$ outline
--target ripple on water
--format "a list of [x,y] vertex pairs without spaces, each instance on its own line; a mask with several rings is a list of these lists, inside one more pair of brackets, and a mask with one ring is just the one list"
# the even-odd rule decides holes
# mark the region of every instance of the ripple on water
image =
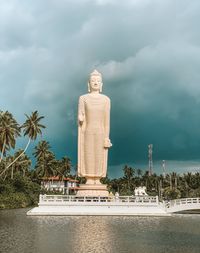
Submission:
[[0,211],[0,253],[7,253],[74,253],[72,252],[88,253],[92,252],[103,253],[119,252],[126,253],[163,253],[167,252],[174,253],[200,253],[200,242],[199,238],[200,230],[200,215],[181,215],[169,217],[123,217],[117,216],[113,217],[99,216],[83,216],[75,217],[59,216],[55,217],[51,216],[35,217],[26,216],[27,209],[20,209],[16,210],[7,210]]

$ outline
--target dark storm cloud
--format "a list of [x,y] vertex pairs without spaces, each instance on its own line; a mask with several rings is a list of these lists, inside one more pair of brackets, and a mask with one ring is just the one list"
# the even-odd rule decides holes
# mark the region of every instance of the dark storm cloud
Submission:
[[111,136],[113,144],[109,159],[111,166],[128,163],[132,164],[147,160],[147,144],[154,143],[154,159],[159,160],[191,160],[199,158],[200,142],[199,117],[200,95],[200,43],[199,22],[200,2],[196,0],[163,1],[155,0],[136,0],[124,1],[98,0],[57,1],[53,0],[39,1],[12,0],[0,2],[0,79],[1,109],[11,111],[23,123],[23,113],[29,113],[37,108],[45,118],[45,122],[48,127],[44,134],[45,138],[49,140],[54,151],[60,156],[67,154],[76,163],[76,147],[77,137],[76,124],[77,102],[79,96],[87,91],[87,79],[90,72],[96,67],[103,73],[104,81],[103,91],[111,97],[112,104],[111,125]]

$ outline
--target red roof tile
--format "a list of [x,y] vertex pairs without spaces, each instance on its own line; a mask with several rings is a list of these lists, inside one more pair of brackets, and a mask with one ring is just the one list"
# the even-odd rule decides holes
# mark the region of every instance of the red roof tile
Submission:
[[68,178],[63,178],[63,179],[58,176],[54,176],[50,177],[43,177],[42,180],[45,181],[51,181],[49,180],[56,181],[68,181],[73,182],[77,182],[79,181],[74,179]]

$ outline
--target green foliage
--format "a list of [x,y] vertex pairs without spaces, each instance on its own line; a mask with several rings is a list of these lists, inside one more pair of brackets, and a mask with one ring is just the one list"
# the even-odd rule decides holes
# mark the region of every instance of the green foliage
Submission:
[[165,178],[163,175],[158,175],[154,174],[149,177],[148,172],[144,173],[138,169],[134,169],[126,165],[123,169],[124,174],[123,177],[116,179],[107,179],[108,188],[114,195],[117,191],[121,195],[133,195],[135,187],[146,186],[148,195],[154,196],[158,195],[162,199],[171,199],[193,197],[200,197],[200,173],[190,174],[192,173],[187,173],[183,175],[179,175],[176,173],[167,174]]
[[164,199],[170,200],[175,199],[177,199],[181,197],[181,193],[180,190],[176,189],[171,189],[168,187],[169,188],[165,188],[163,194]]
[[7,111],[6,112],[0,111],[0,152],[2,153],[1,158],[2,160],[3,155],[5,155],[6,150],[8,150],[11,148],[15,148],[16,139],[19,135],[20,137],[20,127],[16,120],[14,118],[12,114]]
[[109,184],[110,180],[108,177],[109,176],[102,178],[101,177],[100,182],[103,184]]
[[[45,118],[43,117],[45,116],[39,116],[38,112],[36,111],[31,114],[31,116],[26,115],[27,119],[23,125],[19,127],[19,125],[15,119],[13,118],[12,114],[7,111],[6,112],[0,111],[0,154],[1,152],[0,161],[0,178],[7,176],[6,173],[11,166],[16,163],[19,159],[26,151],[29,145],[31,140],[35,140],[37,138],[38,134],[42,134],[42,133],[41,129],[46,127],[44,125],[40,124],[41,119]],[[6,155],[6,151],[11,149],[9,148],[15,148],[16,138],[20,136],[21,129],[23,129],[24,135],[24,136],[28,135],[29,136],[29,140],[24,150],[20,151],[20,152],[15,158],[11,156],[10,155],[10,159],[7,159]],[[4,160],[3,162],[3,156],[5,156],[5,160],[9,161],[8,165]],[[13,178],[13,167],[12,169],[12,173],[11,177]],[[3,168],[2,170],[2,166],[3,164]]]
[[32,205],[32,201],[28,197],[27,195],[21,192],[17,192],[19,193],[12,193],[0,196],[0,207],[1,209],[8,208],[21,208],[26,207]]
[[41,116],[39,117],[38,111],[34,111],[36,112],[32,112],[31,116],[28,116],[26,113],[25,115],[27,118],[25,122],[21,127],[22,129],[23,127],[24,136],[28,135],[30,139],[34,140],[36,139],[38,134],[42,134],[41,128],[45,128],[46,127],[39,122],[45,117],[43,116]]
[[12,185],[11,185],[7,183],[7,184],[3,182],[0,182],[0,194],[9,194],[14,192],[15,190]]
[[200,187],[196,189],[191,189],[189,192],[188,197],[193,198],[199,197],[200,195]]
[[8,179],[10,180],[2,181],[0,183],[0,209],[9,208],[18,208],[36,205],[37,204],[40,191],[40,185],[31,181],[29,178],[23,178],[19,176],[16,176],[14,180]]

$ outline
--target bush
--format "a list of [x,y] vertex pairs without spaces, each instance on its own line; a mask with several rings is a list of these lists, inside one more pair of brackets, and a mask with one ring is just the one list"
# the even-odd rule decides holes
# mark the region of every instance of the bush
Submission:
[[6,194],[12,193],[16,190],[14,188],[11,184],[0,182],[0,194],[8,193]]
[[31,181],[30,179],[25,177],[23,179],[21,176],[17,176],[13,181],[9,179],[3,182],[1,180],[0,185],[0,209],[11,208],[19,208],[37,205],[39,197],[40,189],[40,185]]
[[31,202],[29,198],[23,193],[12,193],[5,195],[5,194],[0,196],[0,208],[4,209],[5,208],[17,208],[26,207],[31,205]]
[[187,197],[192,198],[200,197],[200,188],[198,188],[194,190],[195,189],[193,189],[189,191],[189,196]]
[[177,199],[181,197],[181,193],[180,190],[176,189],[170,189],[168,186],[166,189],[165,187],[163,194],[163,198],[168,200]]

